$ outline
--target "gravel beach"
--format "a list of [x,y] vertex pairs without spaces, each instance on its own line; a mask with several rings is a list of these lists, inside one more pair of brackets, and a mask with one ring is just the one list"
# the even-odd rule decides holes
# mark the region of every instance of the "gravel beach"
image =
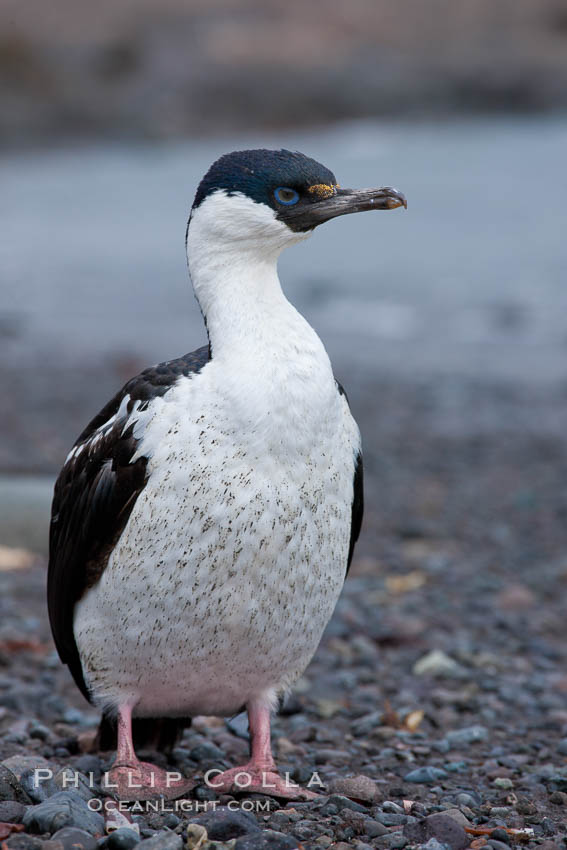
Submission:
[[[482,847],[563,847],[567,829],[567,688],[564,597],[567,587],[566,474],[567,453],[563,438],[539,433],[532,400],[497,387],[459,386],[462,409],[498,411],[511,422],[509,429],[440,436],[433,422],[447,401],[448,387],[393,385],[384,379],[373,387],[389,414],[378,417],[371,404],[365,411],[365,422],[374,421],[379,452],[368,452],[371,485],[365,535],[342,597],[318,653],[274,724],[275,750],[281,770],[304,783],[316,772],[322,797],[314,803],[281,803],[243,793],[238,804],[201,786],[192,793],[202,810],[135,814],[142,841],[160,835],[158,847],[180,847],[196,818],[219,848],[365,847],[394,848],[417,846]],[[0,577],[2,589],[0,644],[0,819],[27,827],[6,839],[7,848],[56,848],[48,840],[64,824],[84,828],[84,799],[93,791],[79,788],[77,810],[72,814],[57,771],[66,767],[99,777],[111,755],[84,752],[97,719],[59,663],[49,635],[44,606],[45,562],[5,556]],[[200,778],[208,769],[229,766],[246,753],[246,721],[198,718],[173,753],[170,768]],[[55,780],[33,789],[31,769],[50,767]],[[127,847],[114,838],[98,840],[100,846]],[[213,799],[217,811],[202,812],[203,801]],[[529,418],[534,430],[513,427]],[[164,756],[148,753],[162,765]]]

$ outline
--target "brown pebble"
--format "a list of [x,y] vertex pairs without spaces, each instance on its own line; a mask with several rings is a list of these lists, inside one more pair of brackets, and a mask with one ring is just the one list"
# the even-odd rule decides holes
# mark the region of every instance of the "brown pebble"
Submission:
[[380,795],[378,787],[375,781],[369,777],[362,775],[334,779],[330,785],[329,792],[365,802],[376,802],[380,799]]

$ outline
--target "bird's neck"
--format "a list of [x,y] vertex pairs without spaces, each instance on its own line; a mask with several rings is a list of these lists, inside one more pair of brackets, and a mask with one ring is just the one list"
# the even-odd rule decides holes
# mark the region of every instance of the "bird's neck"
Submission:
[[236,251],[217,247],[189,244],[189,267],[194,289],[206,323],[213,357],[232,360],[244,357],[278,355],[297,348],[324,350],[322,344],[308,323],[289,302],[283,293],[277,271],[278,250],[240,247]]

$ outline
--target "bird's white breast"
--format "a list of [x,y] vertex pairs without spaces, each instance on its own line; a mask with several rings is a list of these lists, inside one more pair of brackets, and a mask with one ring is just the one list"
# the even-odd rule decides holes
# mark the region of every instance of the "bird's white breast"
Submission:
[[276,339],[259,330],[249,344],[216,354],[197,376],[179,379],[174,388],[135,416],[140,455],[147,455],[149,478],[100,579],[75,607],[75,634],[86,678],[98,703],[112,705],[130,699],[139,715],[236,713],[252,696],[271,699],[301,674],[313,654],[336,603],[344,581],[349,546],[355,458],[360,446],[359,433],[344,397],[337,390],[326,351],[312,329],[286,301]]

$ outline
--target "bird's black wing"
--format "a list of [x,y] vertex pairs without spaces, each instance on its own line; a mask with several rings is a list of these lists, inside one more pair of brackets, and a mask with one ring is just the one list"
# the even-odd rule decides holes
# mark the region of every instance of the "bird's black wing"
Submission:
[[[351,530],[346,572],[344,576],[348,575],[353,556],[354,548],[359,536],[362,523],[364,507],[363,468],[363,461],[362,452],[358,451],[355,461],[353,481],[353,497],[351,515]],[[340,394],[344,396],[348,405],[348,398],[344,389],[341,384],[337,381],[337,387]]]
[[134,437],[134,426],[127,423],[132,410],[144,409],[157,397],[163,396],[179,378],[199,372],[210,359],[210,349],[206,346],[182,357],[150,368],[128,382],[89,424],[79,437],[55,484],[50,527],[48,580],[48,610],[53,637],[61,660],[68,665],[77,685],[84,695],[89,698],[73,630],[74,608],[86,590],[97,582],[105,568],[110,554],[121,534],[137,499],[147,481],[147,457],[139,456],[133,461],[139,440]]

